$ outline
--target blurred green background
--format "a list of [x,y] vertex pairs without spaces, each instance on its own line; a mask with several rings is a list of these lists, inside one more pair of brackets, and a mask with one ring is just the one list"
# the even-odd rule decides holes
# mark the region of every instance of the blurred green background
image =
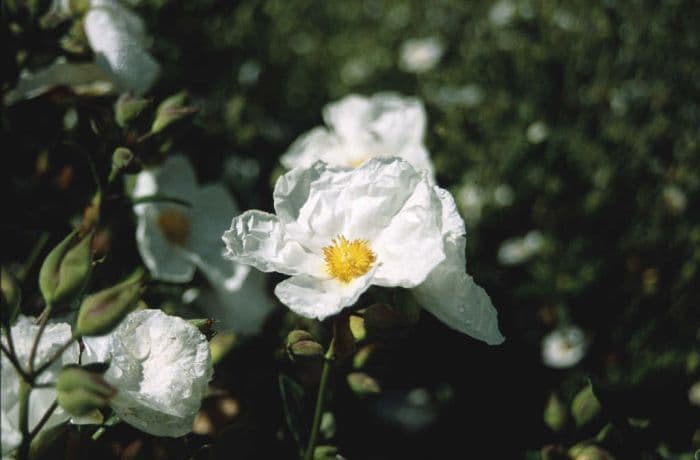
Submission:
[[[153,39],[151,50],[164,71],[150,96],[156,101],[185,88],[200,111],[189,128],[181,131],[170,149],[190,156],[202,181],[225,180],[242,208],[271,209],[271,185],[281,170],[277,159],[298,135],[321,123],[321,107],[350,93],[366,94],[388,90],[422,98],[428,113],[427,145],[435,164],[439,184],[454,193],[468,226],[468,271],[492,296],[506,341],[501,347],[490,347],[449,330],[426,313],[407,335],[391,340],[371,374],[382,382],[383,394],[359,399],[339,377],[334,394],[335,443],[347,459],[502,458],[559,458],[557,451],[594,437],[617,459],[690,459],[700,444],[700,409],[689,388],[699,379],[700,302],[700,5],[694,0],[575,1],[523,0],[478,1],[440,0],[429,1],[179,1],[155,0],[135,3]],[[23,260],[42,230],[58,240],[89,197],[92,183],[86,162],[65,140],[77,144],[106,169],[115,140],[90,125],[109,119],[114,98],[41,97],[3,109],[3,263]],[[261,335],[235,348],[217,368],[216,383],[237,398],[241,412],[218,437],[194,435],[185,440],[154,440],[125,426],[115,427],[94,444],[83,434],[83,450],[67,449],[73,459],[99,454],[109,458],[295,458],[295,446],[287,431],[277,383],[284,310],[280,306]],[[65,52],[58,43],[68,26],[44,30],[37,21],[47,2],[31,2],[3,16],[3,89],[11,88],[21,68],[37,68]],[[582,362],[569,369],[549,369],[541,363],[541,339],[559,324],[580,325],[591,343]],[[426,38],[439,42],[443,52],[433,69],[410,73],[400,61],[405,41]],[[569,413],[571,401],[591,381],[603,410],[582,424]],[[504,242],[535,231],[542,237],[536,249],[520,260],[505,262],[497,256]],[[124,222],[113,240],[125,265],[137,260],[131,222]],[[79,122],[66,129],[67,112],[74,111]],[[555,393],[562,407],[552,409],[551,395]]]

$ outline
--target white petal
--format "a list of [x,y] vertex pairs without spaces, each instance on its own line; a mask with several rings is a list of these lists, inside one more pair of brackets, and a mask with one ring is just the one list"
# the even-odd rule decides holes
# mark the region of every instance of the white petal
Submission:
[[304,134],[294,141],[287,151],[280,159],[283,166],[291,170],[296,167],[309,168],[317,161],[323,159],[330,163],[328,164],[343,165],[343,159],[333,160],[333,156],[329,152],[336,152],[340,145],[339,139],[325,128],[321,127],[317,127]]
[[[157,222],[157,218],[164,205],[149,204],[147,205],[140,205],[141,213],[137,215],[137,232],[136,237],[138,250],[146,266],[154,279],[177,283],[189,282],[194,277],[195,267],[193,262],[189,260],[187,252],[166,240]],[[182,207],[185,213],[187,208]]]
[[435,187],[435,191],[441,199],[445,260],[434,269],[423,283],[412,291],[422,306],[447,325],[452,328],[493,345],[501,343],[505,340],[498,328],[497,313],[485,291],[475,283],[465,271],[465,247],[466,243],[464,222],[459,215],[453,197],[445,190]]
[[323,247],[329,245],[334,237],[341,234],[350,239],[364,239],[372,241],[386,227],[403,207],[422,178],[408,163],[397,158],[387,159],[375,158],[354,169],[328,167],[324,162],[318,162],[309,169],[296,168],[278,179],[273,196],[277,214],[286,225],[287,232],[313,252],[320,254]]
[[[158,194],[170,198],[174,198],[183,200],[190,203],[198,188],[196,175],[192,166],[188,159],[184,156],[180,155],[175,155],[167,158],[163,165],[157,168],[146,169],[138,174],[136,180],[132,193],[133,198],[147,197]],[[148,205],[142,204],[134,207],[137,211],[141,208]]]
[[[2,455],[5,455],[16,448],[21,440],[19,429],[19,389],[20,377],[3,353],[0,362],[0,425],[2,425]],[[56,353],[72,336],[70,325],[63,323],[54,324],[48,323],[38,345],[35,362],[35,366],[40,366]],[[19,361],[26,365],[28,361],[34,339],[39,328],[33,318],[20,316],[11,329],[12,336]],[[34,428],[55,400],[56,394],[54,388],[44,388],[31,390],[29,402],[29,430]],[[74,344],[66,350],[62,356],[40,375],[36,383],[55,382],[63,364],[76,363],[78,359],[78,345]],[[43,431],[66,421],[70,418],[61,408],[57,408],[42,429]],[[7,346],[6,338],[3,333],[3,343]]]
[[[109,383],[118,388],[119,392],[111,401],[111,406],[122,420],[141,430],[154,435],[178,437],[190,432],[194,417],[199,408],[213,372],[209,347],[205,337],[197,328],[181,318],[167,315],[159,310],[141,310],[130,313],[116,329],[108,335],[111,348],[111,364],[104,377]],[[84,340],[90,346],[91,337]]]
[[399,212],[394,215],[392,220],[372,243],[372,247],[377,256],[377,260],[382,264],[378,270],[373,283],[382,286],[399,286],[407,288],[414,287],[423,282],[432,270],[445,259],[441,226],[440,200],[430,184],[424,179],[415,186],[410,197]]
[[92,6],[86,15],[84,21],[85,32],[96,59],[96,63],[112,76],[117,84],[124,90],[132,90],[138,94],[142,94],[149,90],[155,81],[159,72],[159,65],[144,47],[143,25],[140,19],[117,2],[93,2]]
[[247,211],[233,219],[230,229],[224,233],[223,238],[227,248],[226,256],[239,263],[251,265],[259,270],[266,272],[275,271],[290,275],[321,272],[324,264],[322,259],[318,256],[310,253],[296,241],[292,240],[286,232],[285,227],[275,215],[255,210]]
[[398,154],[395,155],[409,162],[417,171],[426,171],[429,179],[434,185],[435,181],[434,174],[434,169],[427,150],[422,144],[409,144],[401,149]]
[[296,313],[307,318],[314,318],[321,320],[338,313],[347,306],[352,306],[369,287],[376,270],[376,266],[364,275],[354,279],[348,283],[344,283],[335,279],[323,279],[306,275],[300,275],[294,276],[278,284],[275,288],[275,293],[279,299],[283,303]]
[[[215,320],[215,329],[220,330],[227,330],[244,335],[254,334],[259,332],[268,314],[275,308],[265,289],[265,276],[260,272],[253,270],[245,276],[241,286],[236,289],[227,289],[219,285],[215,285],[210,289],[204,291],[195,301],[205,312],[209,316]],[[238,265],[242,269],[248,269],[248,266]]]
[[574,325],[563,327],[556,329],[543,338],[541,351],[544,365],[554,368],[566,368],[574,366],[585,356],[587,344],[585,335],[581,329]]
[[412,144],[422,144],[426,122],[425,111],[423,105],[419,99],[411,97],[403,97],[395,93],[376,93],[370,100],[370,116],[367,129],[380,139],[382,143],[389,150],[399,152],[406,146]]
[[367,98],[355,94],[349,95],[338,101],[327,105],[323,111],[323,118],[327,125],[338,135],[345,139],[355,139],[360,141],[371,140],[371,134],[367,131],[367,126],[371,121],[371,114],[372,106],[370,102]]

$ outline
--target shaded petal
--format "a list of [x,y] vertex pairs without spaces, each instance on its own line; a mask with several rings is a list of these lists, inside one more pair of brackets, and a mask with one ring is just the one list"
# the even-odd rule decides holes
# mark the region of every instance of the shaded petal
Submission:
[[194,277],[195,267],[187,252],[180,247],[172,244],[165,238],[160,227],[157,222],[158,215],[162,209],[161,205],[148,204],[150,205],[140,205],[142,214],[137,214],[137,230],[136,237],[138,250],[146,266],[154,279],[177,283],[189,282]]
[[317,161],[322,159],[332,164],[343,164],[342,158],[338,158],[332,153],[339,153],[342,149],[338,138],[323,127],[316,127],[296,139],[280,159],[283,166],[291,170],[296,167],[309,168]]
[[368,288],[376,271],[376,267],[364,275],[346,283],[333,279],[324,279],[306,275],[300,275],[294,276],[278,284],[275,288],[275,293],[282,303],[301,316],[321,320],[338,313],[345,307],[353,305]]
[[421,101],[417,98],[401,96],[395,93],[385,92],[376,94],[370,99],[370,110],[368,128],[374,135],[380,139],[387,149],[398,152],[410,144],[421,144],[424,136],[426,121],[425,110]]
[[[265,290],[265,284],[266,276],[260,272],[253,270],[245,276],[241,286],[236,289],[226,289],[218,285],[213,285],[212,289],[206,290],[195,300],[196,304],[200,306],[208,316],[214,319],[217,330],[228,330],[245,335],[258,333],[268,315],[274,308],[274,304]],[[237,265],[242,269],[250,269],[246,266]]]
[[[197,180],[193,167],[187,158],[182,155],[175,155],[167,158],[165,162],[158,168],[145,169],[137,175],[136,181],[131,194],[136,198],[150,196],[158,194],[166,197],[175,198],[190,202],[197,192],[198,187]],[[150,204],[140,204],[133,207],[137,213],[142,209],[151,205]]]
[[370,122],[371,124],[371,113],[372,105],[369,99],[358,95],[353,94],[345,97],[340,100],[327,105],[323,108],[323,118],[325,122],[336,134],[345,139],[353,139],[356,141],[367,141],[371,140],[371,136],[367,129]]
[[287,233],[284,226],[275,215],[255,210],[250,210],[234,218],[228,231],[222,235],[227,248],[226,257],[243,264],[251,265],[259,270],[266,272],[276,271],[290,275],[294,275],[302,273],[319,273],[323,271],[324,261],[317,255],[310,253],[296,241],[291,239]]

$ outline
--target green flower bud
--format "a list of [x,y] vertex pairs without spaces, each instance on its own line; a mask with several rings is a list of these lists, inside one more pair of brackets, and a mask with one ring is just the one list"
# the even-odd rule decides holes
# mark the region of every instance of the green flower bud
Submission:
[[363,396],[371,394],[377,394],[381,392],[381,388],[378,382],[374,378],[363,372],[353,372],[347,375],[347,382],[353,392],[359,396]]
[[354,356],[353,359],[353,368],[357,369],[361,369],[365,367],[377,348],[377,344],[369,344],[371,345],[366,345],[360,348]]
[[565,405],[561,400],[556,393],[552,393],[547,401],[544,412],[544,421],[547,426],[555,432],[560,432],[565,428],[567,420],[567,409]]
[[334,446],[324,445],[320,445],[315,448],[313,458],[315,460],[335,460],[338,458],[339,452],[338,448]]
[[586,424],[593,420],[600,412],[601,408],[600,404],[595,395],[590,384],[586,388],[582,389],[574,398],[572,402],[571,411],[575,422],[578,427]]
[[291,360],[301,359],[316,358],[323,356],[324,350],[320,344],[313,340],[313,338],[309,332],[302,330],[293,330],[288,334],[286,346],[287,348],[287,352]]
[[580,443],[570,448],[568,454],[574,460],[614,460],[614,457],[607,451],[595,445],[590,444]]
[[150,101],[146,99],[135,96],[129,93],[124,93],[117,100],[114,107],[116,120],[118,125],[123,128],[134,125],[139,119],[144,112],[150,105]]
[[112,158],[112,168],[111,175],[115,175],[119,172],[129,173],[133,174],[141,171],[141,165],[131,150],[125,147],[117,147],[113,153]]
[[117,390],[106,382],[99,374],[88,371],[77,366],[66,366],[60,373],[56,384],[57,402],[67,412],[75,416],[83,416],[109,404],[110,399],[116,394]]
[[90,0],[69,0],[69,6],[72,13],[78,15],[84,15],[89,10],[90,4]]
[[177,122],[192,116],[200,110],[194,107],[185,106],[187,95],[184,91],[167,98],[157,107],[156,115],[151,128],[151,133],[158,133],[162,131]]
[[86,297],[82,303],[79,311],[76,326],[77,333],[83,336],[103,335],[109,332],[117,326],[128,313],[134,309],[142,292],[144,273],[140,267],[124,281],[110,288],[98,292]]
[[8,326],[13,323],[19,311],[21,300],[21,292],[17,282],[13,275],[4,267],[1,268],[0,298],[1,302],[0,321],[3,325]]
[[46,303],[50,305],[65,304],[77,297],[87,284],[92,268],[91,254],[92,232],[84,236],[80,236],[77,229],[70,234],[50,252],[44,261],[39,274],[39,287]]

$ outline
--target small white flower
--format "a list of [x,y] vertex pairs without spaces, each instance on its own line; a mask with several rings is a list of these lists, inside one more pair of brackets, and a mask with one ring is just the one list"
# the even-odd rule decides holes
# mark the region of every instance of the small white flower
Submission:
[[[2,453],[3,458],[21,444],[21,435],[19,421],[19,397],[20,377],[16,370],[3,353],[0,361],[1,377],[1,405],[0,418]],[[40,366],[55,354],[72,336],[70,325],[65,323],[48,323],[39,343],[35,360],[35,367]],[[26,368],[33,343],[39,328],[33,318],[20,316],[15,324],[10,328],[19,362]],[[29,430],[33,429],[55,400],[56,394],[54,388],[31,389],[29,401]],[[65,351],[63,355],[36,379],[38,384],[55,382],[63,365],[78,362],[78,345],[74,344]],[[45,430],[67,421],[71,418],[62,408],[57,407],[42,429]],[[3,342],[7,347],[7,340],[3,333]]]
[[153,435],[177,437],[190,433],[194,419],[213,373],[210,351],[206,338],[196,327],[179,317],[168,315],[159,310],[141,310],[130,313],[118,327],[108,335],[83,339],[85,346],[84,363],[110,361],[110,366],[104,375],[105,380],[118,389],[118,393],[110,402],[110,406],[122,420],[143,431]]
[[317,160],[322,160],[332,166],[357,167],[371,158],[380,157],[399,157],[411,163],[416,169],[428,171],[432,181],[433,169],[428,152],[423,143],[426,121],[425,110],[420,100],[391,93],[379,93],[369,97],[350,95],[325,107],[322,115],[327,127],[317,127],[299,137],[281,158],[282,164],[289,169],[297,167],[310,168]]
[[489,12],[489,19],[493,25],[499,27],[508,25],[515,18],[516,10],[516,5],[510,0],[501,0],[492,6]]
[[438,63],[444,52],[444,46],[439,38],[435,37],[426,37],[428,38],[406,40],[401,47],[399,65],[402,70],[412,73],[422,73],[433,69]]
[[119,88],[123,91],[131,90],[138,94],[143,94],[149,90],[157,78],[159,71],[159,65],[149,53],[146,48],[148,43],[143,22],[139,17],[116,0],[92,0],[88,11],[84,19],[84,30],[89,43],[95,55],[97,65],[113,79]]
[[670,185],[663,188],[663,199],[666,205],[668,210],[674,215],[678,215],[682,214],[685,210],[687,205],[687,199],[685,193],[678,187],[674,185]]
[[556,368],[566,368],[574,366],[584,357],[587,345],[585,336],[582,330],[576,326],[567,326],[553,331],[544,337],[542,341],[542,359],[544,364],[549,367]]
[[[449,193],[431,184],[424,173],[420,174],[408,163],[398,158],[374,158],[355,169],[330,167],[321,160],[308,169],[296,168],[278,179],[274,193],[276,215],[253,210],[234,218],[230,229],[222,236],[228,248],[227,257],[266,272],[276,271],[292,276],[275,287],[275,294],[284,304],[302,316],[324,319],[355,303],[361,294],[372,285],[391,287],[413,288],[428,310],[452,327],[493,343],[503,341],[496,326],[496,313],[487,296],[464,272],[464,226]],[[445,288],[444,279],[461,284]]]
[[501,264],[506,265],[517,265],[525,262],[538,253],[544,246],[544,238],[538,230],[529,231],[524,237],[510,239],[503,242],[500,247],[498,253],[498,259]]
[[[193,277],[196,267],[200,269],[211,284],[213,296],[208,296],[208,301],[200,303],[208,312],[216,313],[215,319],[224,321],[225,328],[241,333],[251,333],[258,330],[262,322],[273,306],[264,293],[261,280],[249,282],[248,277],[250,267],[234,263],[223,257],[224,248],[219,237],[228,226],[231,213],[238,213],[238,208],[225,188],[221,184],[199,186],[190,162],[183,156],[174,156],[168,158],[161,168],[142,171],[137,177],[132,194],[135,198],[157,195],[187,202],[191,206],[170,202],[144,203],[135,205],[134,210],[137,217],[137,242],[139,251],[153,278],[178,283],[189,282]],[[239,324],[235,324],[235,318],[239,319]],[[257,303],[248,303],[252,299]]]
[[544,141],[548,137],[549,133],[549,129],[546,123],[542,121],[537,121],[529,125],[526,132],[526,136],[528,141],[534,144],[538,144]]

